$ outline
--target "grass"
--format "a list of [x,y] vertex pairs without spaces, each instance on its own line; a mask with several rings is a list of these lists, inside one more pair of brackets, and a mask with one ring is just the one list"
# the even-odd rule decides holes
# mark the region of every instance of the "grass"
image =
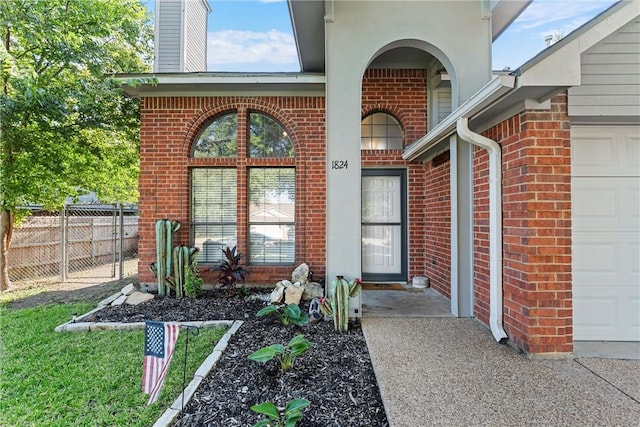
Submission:
[[[0,304],[0,426],[151,426],[181,392],[185,333],[180,334],[163,389],[156,403],[146,407],[147,396],[141,392],[141,383],[144,334],[143,330],[75,333],[55,333],[54,328],[70,319],[73,312],[84,313],[95,307],[96,303],[76,303],[72,304],[54,304],[22,309],[10,309],[4,304]],[[202,329],[197,337],[190,337],[187,373],[187,385],[195,371],[225,332],[224,328]]]

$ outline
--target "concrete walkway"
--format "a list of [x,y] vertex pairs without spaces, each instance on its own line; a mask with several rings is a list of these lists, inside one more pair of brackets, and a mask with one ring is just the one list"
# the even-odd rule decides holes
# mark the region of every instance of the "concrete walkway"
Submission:
[[390,425],[394,427],[443,426],[494,426],[537,425],[578,426],[638,426],[640,418],[640,360],[626,360],[591,358],[581,358],[558,360],[530,360],[510,347],[496,343],[488,329],[474,319],[438,318],[388,318],[370,317],[364,316],[362,324]]

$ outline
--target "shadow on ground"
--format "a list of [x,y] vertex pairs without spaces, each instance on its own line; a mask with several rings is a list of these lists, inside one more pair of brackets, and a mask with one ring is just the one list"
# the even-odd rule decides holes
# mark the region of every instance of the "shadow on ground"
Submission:
[[27,288],[18,288],[8,292],[18,294],[23,293],[30,294],[23,297],[17,297],[8,303],[8,307],[16,309],[21,308],[27,308],[46,304],[55,303],[60,304],[93,300],[93,301],[105,298],[117,292],[123,287],[130,283],[139,284],[137,276],[130,276],[120,280],[114,280],[101,282],[106,279],[85,279],[68,282],[52,283],[31,286]]

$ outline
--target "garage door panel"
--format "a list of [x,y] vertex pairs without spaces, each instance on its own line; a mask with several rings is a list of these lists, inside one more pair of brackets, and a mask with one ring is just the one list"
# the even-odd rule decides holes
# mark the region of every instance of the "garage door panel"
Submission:
[[571,132],[572,140],[572,237],[573,243],[572,262],[574,317],[574,340],[640,341],[640,128],[626,126],[574,127]]
[[584,289],[574,292],[574,322],[581,327],[574,328],[574,340],[605,340],[618,341],[640,340],[639,328],[640,310],[640,295],[631,289],[613,286],[608,289],[607,295],[602,295],[602,289]]
[[599,244],[596,242],[593,241],[589,242],[584,242],[575,248],[573,255],[577,266],[574,270],[574,276],[581,273],[590,274],[597,274],[611,279],[617,272],[617,261],[619,254],[618,245],[610,244]]
[[638,230],[640,222],[640,196],[639,179],[630,177],[620,178],[588,178],[573,178],[572,185],[573,219],[575,228],[579,230],[605,230],[634,232]]
[[637,233],[614,233],[603,231],[594,231],[590,232],[573,232],[573,256],[574,264],[573,271],[574,277],[586,283],[604,279],[635,284],[640,287],[640,239]]
[[597,294],[593,295],[590,292],[586,291],[574,295],[574,300],[577,304],[574,310],[574,316],[577,321],[586,326],[604,328],[612,328],[616,323],[616,317],[614,314],[617,310],[617,299],[612,297],[603,297]]
[[579,127],[574,126],[571,131],[572,139],[572,175],[577,176],[640,176],[640,145],[637,127],[614,126],[608,127],[593,127],[589,126]]

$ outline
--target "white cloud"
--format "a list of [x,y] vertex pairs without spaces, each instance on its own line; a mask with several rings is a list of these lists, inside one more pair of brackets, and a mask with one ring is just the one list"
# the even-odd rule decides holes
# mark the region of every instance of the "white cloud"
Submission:
[[[264,71],[272,71],[274,67],[285,67],[288,71],[293,66],[298,67],[297,53],[292,35],[274,29],[267,32],[261,32],[238,30],[226,30],[208,33],[208,71],[225,71],[242,64],[264,64]],[[246,71],[238,68],[237,71]]]
[[557,26],[560,31],[569,32],[593,18],[596,13],[608,7],[614,2],[613,0],[573,1],[551,1],[535,0],[520,16],[514,24],[514,31],[523,31]]

